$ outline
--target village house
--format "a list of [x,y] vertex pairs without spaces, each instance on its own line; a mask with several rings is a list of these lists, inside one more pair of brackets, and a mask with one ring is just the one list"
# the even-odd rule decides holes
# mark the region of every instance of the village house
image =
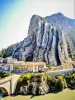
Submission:
[[11,57],[11,56],[6,58],[5,59],[5,63],[10,64],[11,64],[15,61],[17,61],[17,59]]
[[3,63],[4,59],[3,57],[0,57],[0,64]]
[[19,61],[15,61],[13,64],[13,68],[14,72],[36,72],[45,71],[45,69],[48,70],[48,68],[47,68],[45,63],[43,62],[29,62]]
[[13,71],[13,64],[6,64],[2,63],[4,64],[0,64],[0,70],[7,71],[5,70],[10,71],[8,70]]

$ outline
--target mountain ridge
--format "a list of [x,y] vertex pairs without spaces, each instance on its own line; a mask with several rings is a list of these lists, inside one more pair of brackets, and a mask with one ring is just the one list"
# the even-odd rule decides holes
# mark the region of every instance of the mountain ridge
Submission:
[[[59,65],[68,61],[71,60],[73,55],[75,55],[75,49],[74,44],[75,46],[74,41],[75,41],[73,36],[75,36],[75,31],[73,31],[75,28],[75,19],[70,19],[66,17],[61,13],[56,13],[58,14],[54,14],[50,16],[42,17],[38,15],[33,15],[31,18],[29,27],[28,32],[28,36],[23,40],[16,45],[12,54],[13,59],[14,58],[17,58],[18,60],[31,61],[43,61],[47,63],[47,64],[54,65]],[[71,34],[72,32],[72,36]]]
[[[12,56],[18,59],[18,60],[31,61],[44,61],[48,64],[53,65],[58,65],[64,63],[64,62],[69,60],[68,51],[67,46],[68,48],[67,43],[65,37],[66,32],[68,33],[75,27],[72,21],[70,20],[72,19],[66,19],[64,15],[60,13],[56,14],[53,15],[48,17],[49,16],[45,17],[41,17],[37,15],[33,15],[30,21],[29,29],[28,30],[28,34],[27,38],[20,42],[18,46],[15,49]],[[69,26],[64,26],[67,28],[63,29],[63,27],[65,24]],[[55,19],[55,20],[52,19],[56,18]],[[56,26],[60,25],[59,26],[59,27]],[[71,49],[70,47],[69,49]]]

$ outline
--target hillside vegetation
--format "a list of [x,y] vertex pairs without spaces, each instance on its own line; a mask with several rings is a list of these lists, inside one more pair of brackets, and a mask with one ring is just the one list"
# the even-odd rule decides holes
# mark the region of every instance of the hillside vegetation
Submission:
[[22,77],[19,78],[15,93],[26,94],[39,95],[43,94],[52,93],[53,92],[54,93],[58,91],[58,92],[61,91],[66,88],[75,89],[75,71],[74,73],[66,75],[67,76],[60,76],[62,75],[58,76],[55,76],[55,77],[48,75],[44,73],[38,74],[24,74],[20,76]]
[[0,52],[0,57],[6,58],[7,57],[12,56],[12,54],[17,44],[18,43],[14,44],[13,44],[9,46],[5,49],[2,49]]

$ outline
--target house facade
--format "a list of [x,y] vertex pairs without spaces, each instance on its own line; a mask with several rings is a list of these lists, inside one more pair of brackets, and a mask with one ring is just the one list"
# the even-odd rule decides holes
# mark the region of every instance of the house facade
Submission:
[[5,62],[9,64],[11,64],[15,61],[17,61],[17,59],[11,57],[7,57],[6,59],[5,57]]
[[46,64],[43,62],[29,62],[19,61],[15,61],[13,64],[13,68],[14,72],[37,72],[42,71],[46,68],[47,70]]
[[0,63],[3,63],[4,59],[3,57],[0,57]]

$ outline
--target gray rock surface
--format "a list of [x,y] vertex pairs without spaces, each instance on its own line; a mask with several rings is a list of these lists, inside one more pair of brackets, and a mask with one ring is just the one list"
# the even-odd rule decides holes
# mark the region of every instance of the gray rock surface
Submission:
[[36,15],[33,15],[30,21],[30,23],[28,33],[28,37],[26,38],[17,45],[14,51],[12,56],[18,59],[18,60],[31,61],[44,61],[48,64],[53,65],[58,65],[68,60],[69,59],[68,54],[67,48],[67,44],[66,42],[64,33],[62,32],[60,28],[55,28],[57,27],[53,26],[49,23],[48,22],[46,19]]

